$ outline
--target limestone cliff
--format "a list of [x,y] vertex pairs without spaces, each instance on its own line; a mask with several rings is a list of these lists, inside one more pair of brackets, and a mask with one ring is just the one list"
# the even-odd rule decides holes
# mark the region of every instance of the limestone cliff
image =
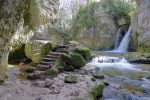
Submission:
[[137,7],[136,12],[133,17],[132,20],[133,38],[133,48],[139,51],[146,52],[150,52],[150,0],[136,0],[137,4]]
[[[93,7],[88,10],[91,10],[92,8],[91,15],[88,15],[92,17],[90,24],[92,24],[88,26],[92,26],[90,28],[82,27],[80,31],[81,34],[78,35],[76,39],[78,42],[88,47],[88,48],[96,50],[109,49],[112,47],[113,47],[114,42],[115,38],[115,34],[117,30],[113,17],[114,16],[112,16],[108,13],[107,12],[105,8],[103,8],[102,3],[103,5],[103,0],[102,1],[94,3],[89,7]],[[88,19],[82,19],[85,20],[90,20]]]

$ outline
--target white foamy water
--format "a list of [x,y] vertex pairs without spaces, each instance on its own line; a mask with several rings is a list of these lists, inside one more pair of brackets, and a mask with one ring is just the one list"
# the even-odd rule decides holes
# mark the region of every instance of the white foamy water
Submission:
[[141,71],[141,69],[135,68],[134,65],[133,65],[129,63],[128,62],[125,58],[121,57],[117,57],[103,56],[100,56],[93,58],[91,62],[89,64],[95,67],[98,67],[102,69],[111,68],[119,69],[124,70],[130,70]]
[[128,47],[130,40],[131,36],[130,38],[131,30],[131,26],[130,26],[127,32],[123,38],[121,42],[122,43],[120,43],[118,48],[113,51],[115,52],[127,52],[128,51]]

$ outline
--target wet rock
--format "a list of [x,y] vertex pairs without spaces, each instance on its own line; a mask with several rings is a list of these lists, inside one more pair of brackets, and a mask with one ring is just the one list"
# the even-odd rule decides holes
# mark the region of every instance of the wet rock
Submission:
[[91,80],[92,81],[96,81],[96,78],[92,77]]
[[92,76],[97,79],[105,79],[105,76],[101,74],[93,74]]
[[77,83],[78,79],[78,77],[76,76],[71,76],[73,75],[69,76],[65,76],[65,83]]
[[92,89],[91,93],[90,93],[93,98],[93,100],[95,100],[103,96],[103,90],[105,86],[102,82],[101,84],[100,84],[96,86]]
[[101,82],[106,86],[109,86],[109,83],[104,81],[105,82]]

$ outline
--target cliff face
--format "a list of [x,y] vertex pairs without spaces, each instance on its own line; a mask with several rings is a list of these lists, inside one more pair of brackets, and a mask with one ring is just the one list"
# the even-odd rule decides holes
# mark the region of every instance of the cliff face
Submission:
[[134,45],[133,48],[139,51],[146,52],[150,52],[150,0],[136,0],[137,4],[137,8],[136,12],[133,17],[132,20],[131,25],[132,23],[133,35],[133,42],[132,44]]
[[13,37],[16,33],[16,31],[19,35],[23,29],[24,30],[23,26],[28,26],[30,30],[30,28],[35,28],[44,23],[51,22],[55,19],[55,15],[56,15],[59,3],[59,0],[0,0],[0,75],[3,74],[4,71],[3,70],[7,67],[8,57],[10,47],[10,43]]
[[85,27],[81,28],[81,30],[79,36],[77,37],[77,41],[82,44],[88,47],[88,48],[96,50],[109,49],[114,46],[113,45],[115,40],[117,28],[116,27],[113,19],[113,15],[112,17],[111,15],[107,13],[106,9],[104,9],[102,5],[104,1],[105,0],[101,0],[103,1],[97,2],[95,3],[93,7],[93,12],[92,17],[94,17],[92,21],[93,25],[92,24],[92,28],[88,29],[84,28]]

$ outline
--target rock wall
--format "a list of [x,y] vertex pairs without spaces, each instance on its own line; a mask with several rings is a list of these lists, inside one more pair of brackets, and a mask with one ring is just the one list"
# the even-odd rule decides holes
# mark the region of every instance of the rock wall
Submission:
[[115,24],[115,23],[112,16],[111,15],[107,13],[106,9],[103,8],[102,3],[103,5],[103,0],[99,2],[96,2],[94,5],[93,12],[94,10],[94,15],[91,16],[94,16],[95,21],[92,28],[88,30],[86,28],[82,28],[81,32],[82,33],[77,36],[76,40],[83,45],[84,45],[89,48],[95,50],[109,49],[112,48],[115,40],[116,34],[115,34],[117,30]]
[[133,34],[132,44],[132,48],[136,49],[137,51],[146,52],[150,52],[150,0],[136,0],[137,4],[137,8],[136,12],[133,17],[132,19],[132,23],[131,21],[132,24]]

